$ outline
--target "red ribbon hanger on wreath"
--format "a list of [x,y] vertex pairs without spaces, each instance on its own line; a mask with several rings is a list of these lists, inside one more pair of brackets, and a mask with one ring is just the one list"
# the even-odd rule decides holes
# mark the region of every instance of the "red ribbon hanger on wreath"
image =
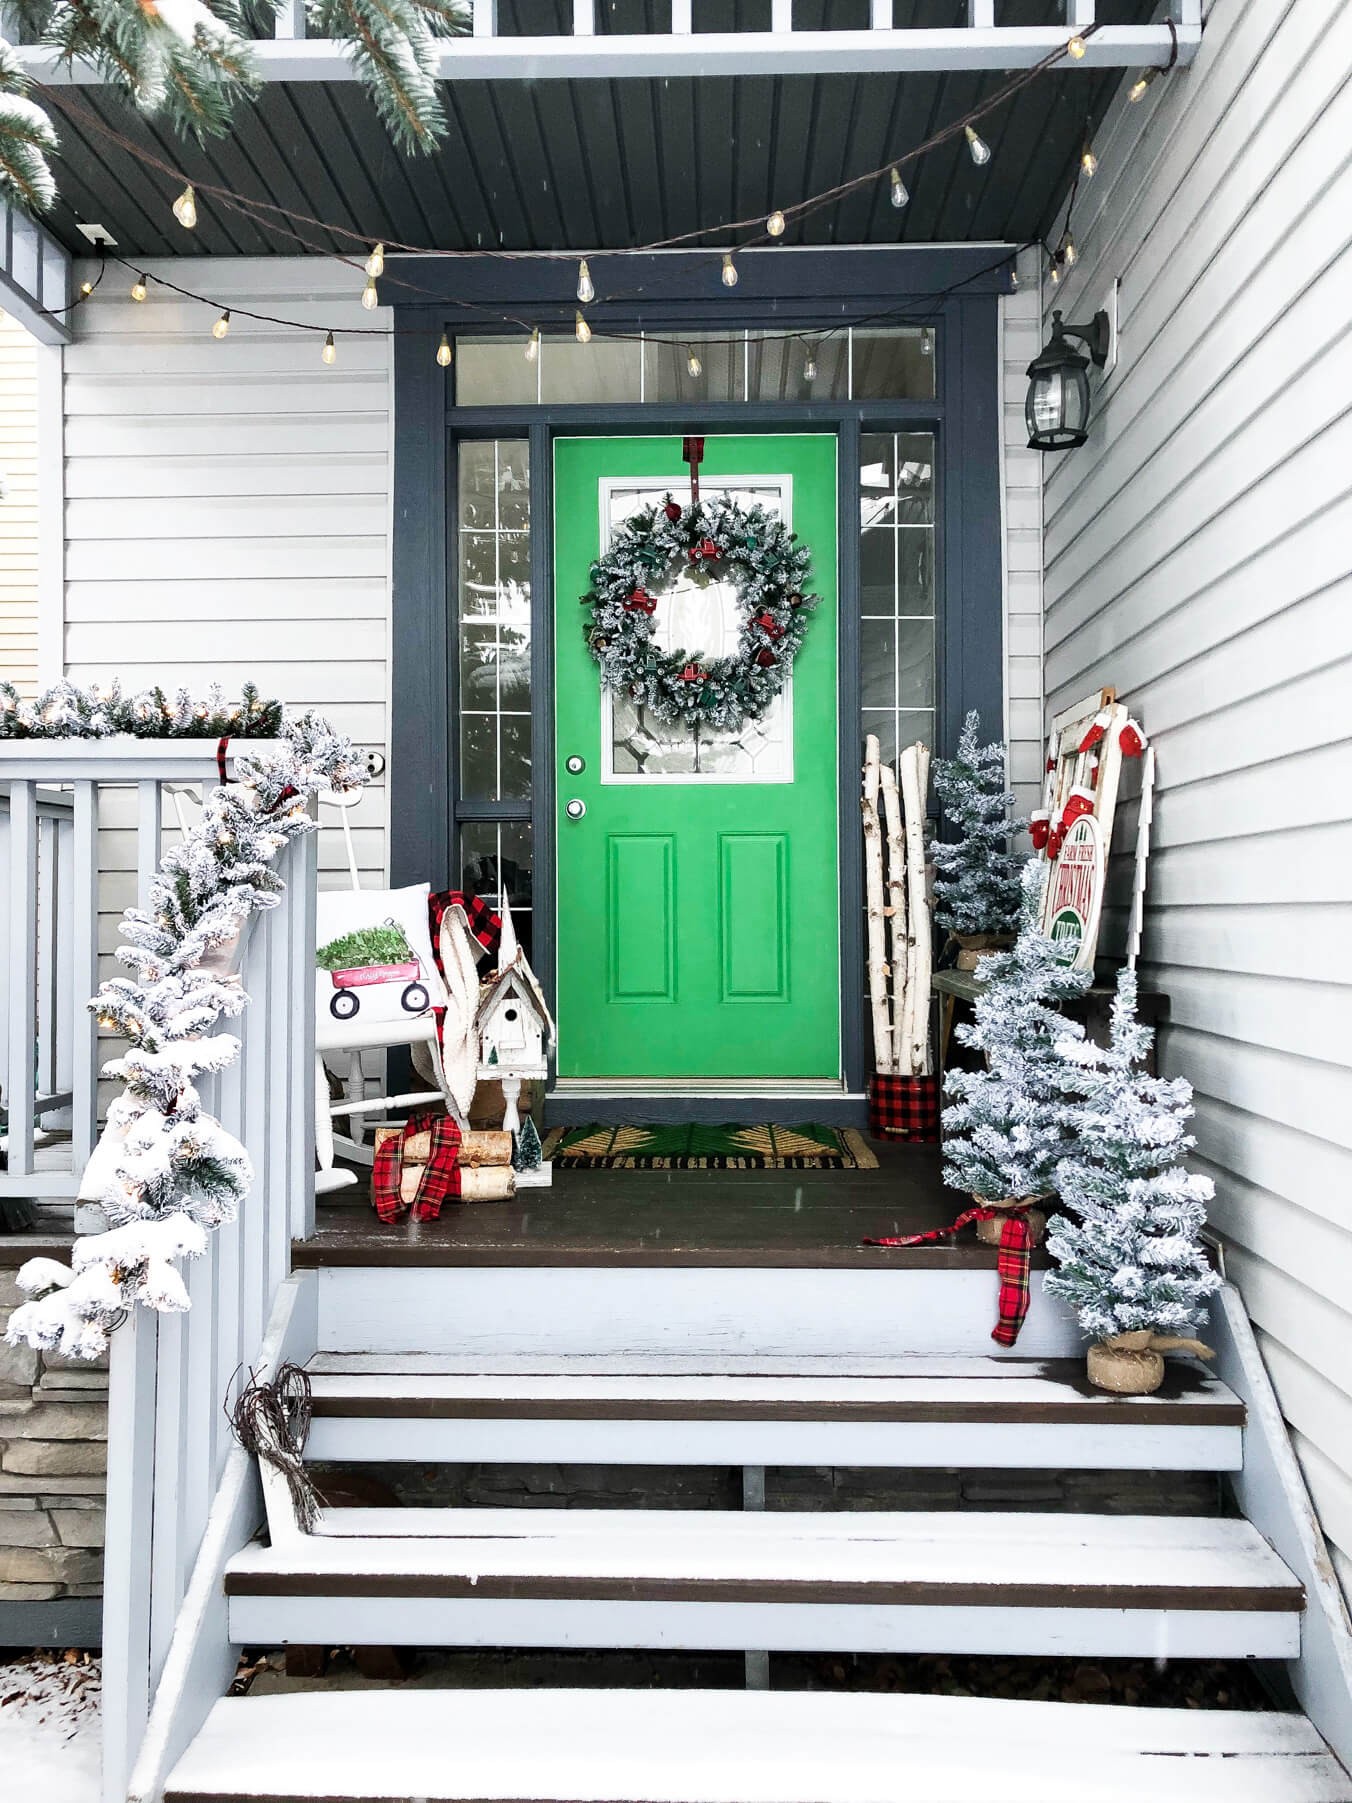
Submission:
[[683,440],[682,456],[690,468],[691,507],[697,507],[700,499],[699,486],[699,467],[704,455],[705,439],[701,436],[685,436]]

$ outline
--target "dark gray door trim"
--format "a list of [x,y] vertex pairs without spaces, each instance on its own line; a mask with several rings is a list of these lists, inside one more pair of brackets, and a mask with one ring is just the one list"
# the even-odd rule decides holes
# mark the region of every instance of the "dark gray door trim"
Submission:
[[[466,329],[459,307],[399,305],[396,343],[390,843],[391,881],[457,882],[456,849],[453,496],[456,442],[465,437],[528,437],[531,451],[534,766],[531,802],[461,806],[458,816],[532,821],[536,967],[548,996],[554,995],[553,540],[552,442],[555,435],[631,435],[707,431],[834,431],[839,440],[840,738],[842,1037],[846,1091],[857,1099],[864,1086],[868,1058],[863,1007],[862,852],[857,829],[859,660],[857,532],[860,432],[929,429],[936,431],[937,680],[936,755],[952,753],[966,710],[977,707],[994,734],[1003,720],[1003,606],[1000,457],[1000,373],[996,282],[985,274],[955,295],[916,298],[915,322],[938,325],[939,395],[935,402],[709,405],[695,416],[664,406],[454,408],[450,381],[428,354],[441,329]],[[834,291],[843,321],[878,313],[877,297],[857,286],[849,298],[849,268],[858,252],[822,253],[834,266],[811,274]],[[701,323],[725,330],[766,323],[765,297],[743,293],[743,283],[722,310],[700,297]],[[756,1105],[758,1118],[861,1121],[862,1104],[845,1096],[839,1103]],[[538,267],[493,261],[495,292],[504,305],[533,301],[543,279]],[[690,1097],[640,1104],[647,1118],[725,1119],[727,1099]],[[551,1097],[550,1119],[632,1119],[636,1104]],[[636,322],[653,331],[692,325],[691,300],[677,310],[665,295]],[[953,276],[952,252],[933,252],[921,280],[937,291]],[[812,296],[778,296],[773,321],[790,326]],[[906,253],[912,278],[921,269],[916,253]],[[894,292],[890,309],[906,305]],[[776,261],[785,276],[795,265]]]

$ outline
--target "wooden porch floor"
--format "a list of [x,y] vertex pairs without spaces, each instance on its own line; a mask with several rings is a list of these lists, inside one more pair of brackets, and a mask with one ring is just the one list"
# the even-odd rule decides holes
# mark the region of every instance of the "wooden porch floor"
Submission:
[[924,1247],[890,1250],[863,1247],[864,1237],[918,1234],[950,1223],[967,1199],[942,1185],[938,1148],[873,1145],[880,1161],[878,1170],[820,1171],[571,1171],[555,1168],[553,1188],[528,1191],[506,1203],[450,1205],[437,1222],[382,1226],[371,1209],[364,1184],[318,1208],[316,1234],[292,1247],[296,1268],[330,1265],[449,1266],[706,1266],[994,1268],[996,1252],[977,1245],[969,1228],[959,1238]]

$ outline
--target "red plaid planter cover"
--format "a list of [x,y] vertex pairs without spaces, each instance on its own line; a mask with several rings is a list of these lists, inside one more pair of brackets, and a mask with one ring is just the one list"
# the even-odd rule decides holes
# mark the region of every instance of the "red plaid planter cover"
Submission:
[[869,1083],[869,1131],[876,1137],[904,1137],[917,1143],[935,1143],[939,1141],[940,1099],[939,1078],[937,1074],[914,1076],[875,1072]]

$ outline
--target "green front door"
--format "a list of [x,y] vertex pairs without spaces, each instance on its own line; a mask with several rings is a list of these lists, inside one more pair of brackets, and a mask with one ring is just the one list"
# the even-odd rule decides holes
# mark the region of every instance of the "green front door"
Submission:
[[[822,595],[788,690],[761,720],[703,742],[687,728],[664,728],[624,698],[603,694],[578,603],[609,528],[689,482],[680,438],[565,439],[555,446],[558,1073],[561,1079],[708,1081],[836,1080],[840,1073],[840,954],[838,881],[836,440],[830,435],[708,437],[701,472],[701,489],[759,502],[787,519],[812,554],[811,590]],[[708,598],[661,597],[654,625],[683,647],[719,656],[733,627]],[[714,646],[691,636],[698,630],[724,640]]]

